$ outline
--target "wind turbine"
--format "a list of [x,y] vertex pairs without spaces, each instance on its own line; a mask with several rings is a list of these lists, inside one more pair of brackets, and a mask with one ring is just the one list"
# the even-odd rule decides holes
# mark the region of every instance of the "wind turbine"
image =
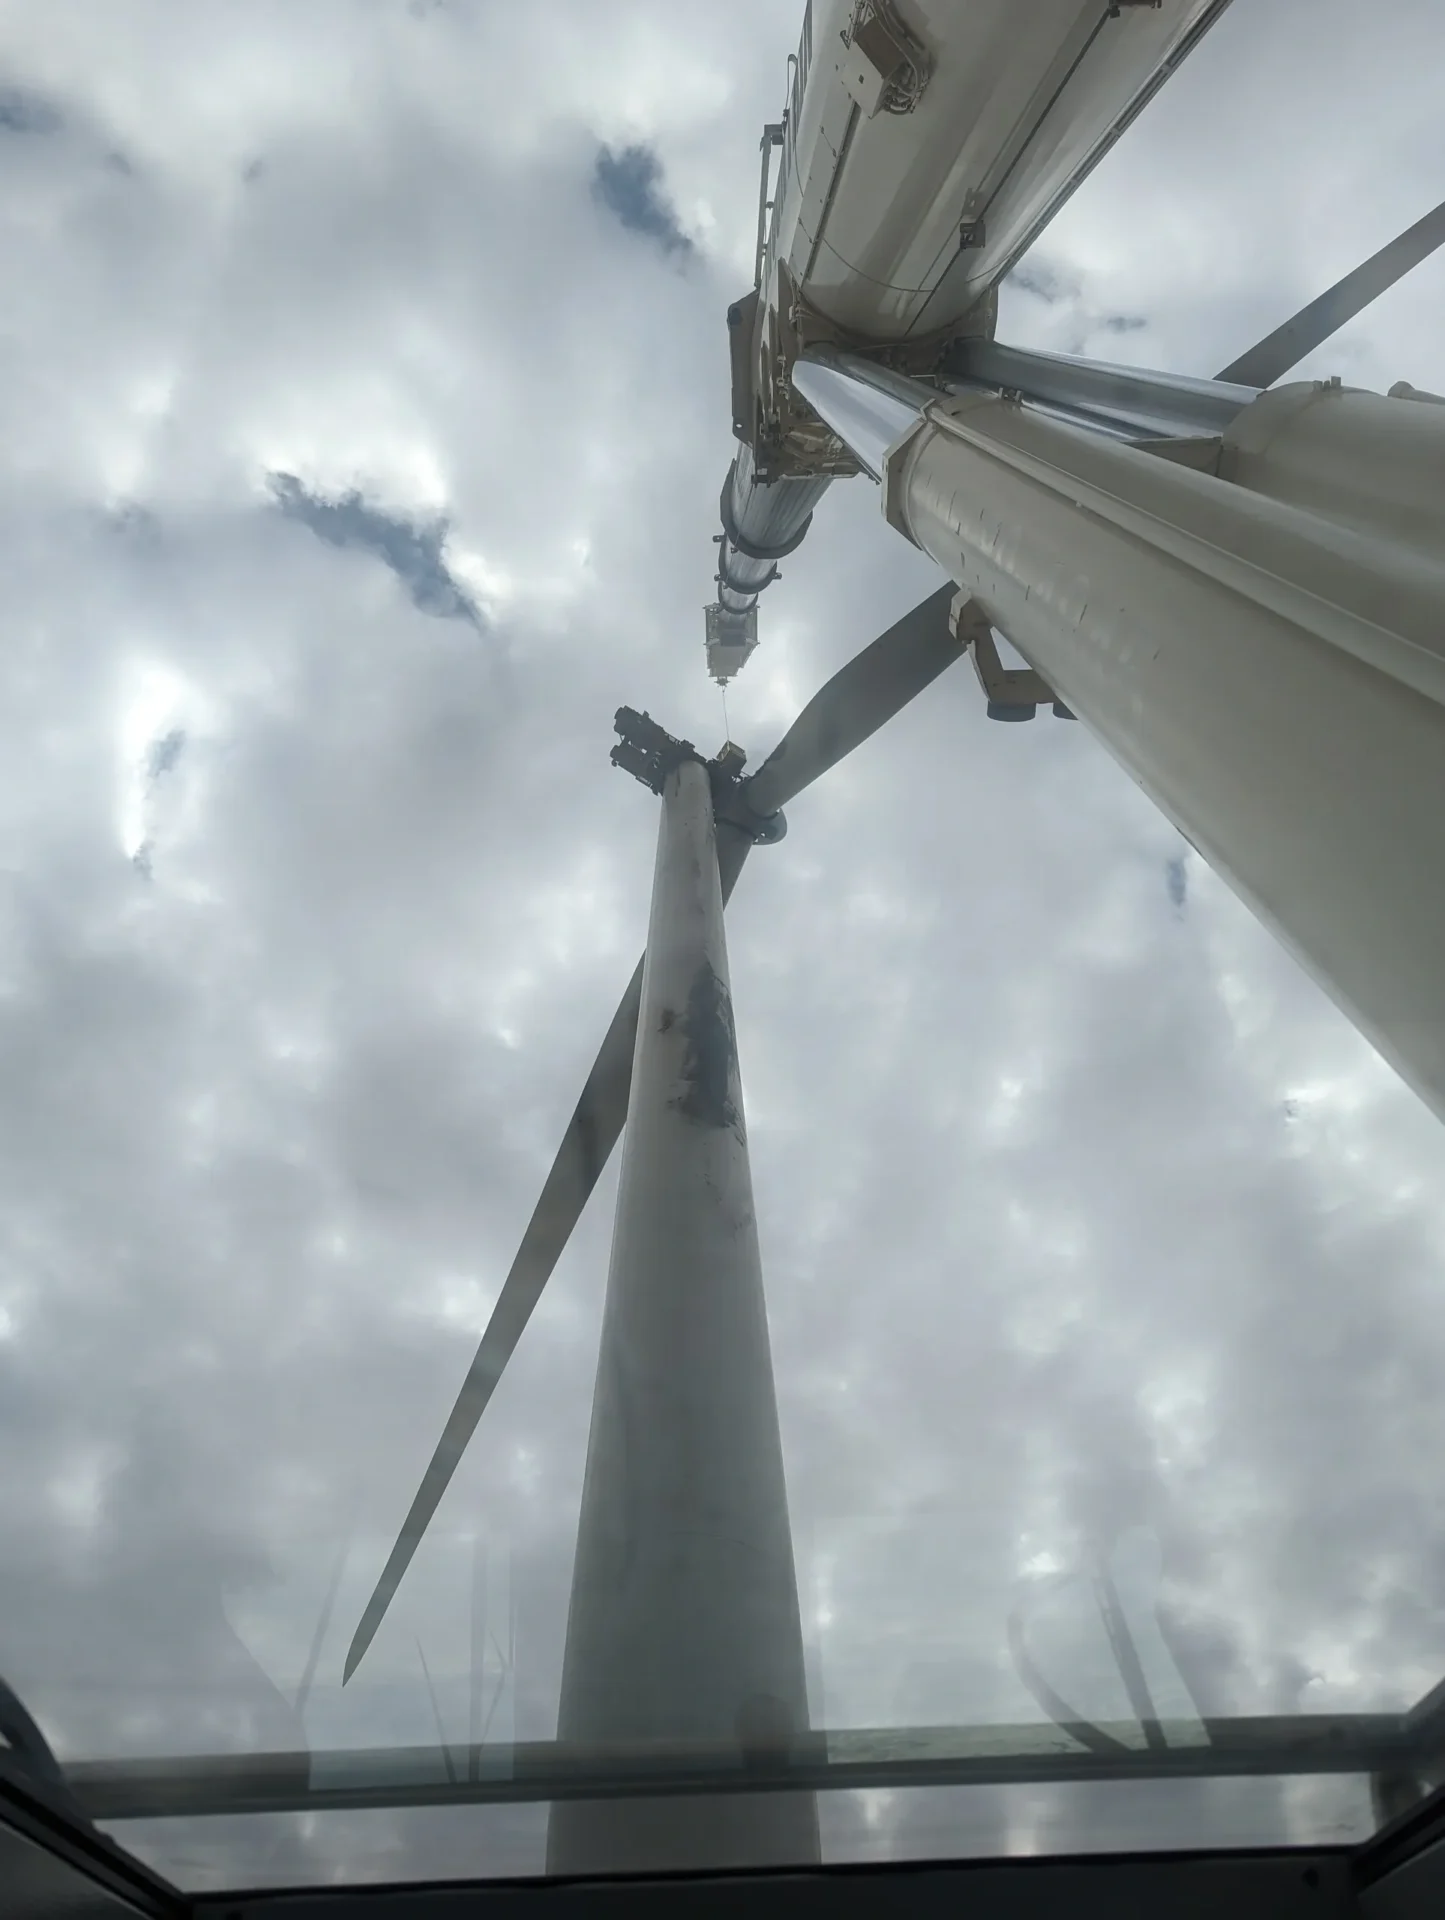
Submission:
[[[863,472],[879,483],[884,517],[951,578],[825,685],[754,776],[730,747],[712,761],[625,708],[615,757],[663,798],[648,947],[613,1017],[457,1401],[346,1657],[349,1679],[370,1642],[619,1134],[626,1133],[567,1636],[558,1736],[580,1744],[707,1741],[748,1752],[797,1744],[807,1727],[801,1637],[721,916],[751,846],[779,836],[784,806],[969,649],[994,718],[1030,717],[1042,703],[1083,722],[1436,1109],[1445,1116],[1445,903],[1427,883],[1445,851],[1444,412],[1401,382],[1388,399],[1318,382],[1261,392],[1441,241],[1440,208],[1210,381],[1018,351],[992,342],[995,286],[1109,144],[1224,10],[1222,0],[1039,4],[1025,28],[995,9],[931,8],[912,22],[894,0],[822,0],[807,11],[784,121],[765,130],[755,287],[729,310],[737,457],[722,490],[718,602],[708,610],[708,662],[725,680],[756,645],[756,603],[833,478]],[[816,1859],[816,1811],[805,1795],[554,1807],[547,1859],[555,1871]],[[982,186],[957,205],[958,148],[1018,124],[1025,139],[970,153]],[[1122,1615],[1102,1585],[1109,1637],[1146,1708]],[[850,265],[881,250],[893,264],[880,276]],[[1029,664],[1002,669],[995,632]],[[776,199],[768,199],[772,148],[781,149]]]
[[[756,773],[743,778],[744,755],[730,744],[711,762],[642,714],[620,708],[612,760],[661,795],[662,806],[647,947],[614,1015],[443,1434],[349,1648],[344,1680],[362,1660],[625,1122],[624,1146],[566,1640],[558,1739],[585,1746],[704,1743],[748,1758],[796,1748],[808,1732],[803,1646],[732,1012],[722,913],[752,846],[781,838],[784,807],[932,682],[962,651],[946,585],[896,623],[824,685]],[[556,1803],[549,1824],[550,1871],[804,1863],[820,1856],[812,1795],[767,1793],[678,1800]]]

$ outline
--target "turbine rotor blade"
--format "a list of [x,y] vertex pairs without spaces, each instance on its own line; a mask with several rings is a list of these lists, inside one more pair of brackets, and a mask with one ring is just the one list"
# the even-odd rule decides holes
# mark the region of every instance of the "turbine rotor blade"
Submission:
[[[351,1643],[342,1672],[345,1685],[369,1647],[505,1367],[607,1161],[626,1120],[644,962],[640,959],[609,1027],[443,1433]],[[735,885],[751,843],[741,830],[719,823],[718,852],[724,902]]]
[[644,964],[639,961],[608,1029],[446,1425],[348,1651],[343,1671],[344,1685],[366,1652],[446,1487],[605,1164],[625,1116]]
[[883,726],[964,651],[949,626],[949,609],[959,589],[951,581],[921,602],[845,665],[809,701],[770,756],[742,787],[749,808],[760,817],[774,813]]
[[1443,202],[1217,374],[1216,380],[1266,389],[1445,242],[1445,206]]

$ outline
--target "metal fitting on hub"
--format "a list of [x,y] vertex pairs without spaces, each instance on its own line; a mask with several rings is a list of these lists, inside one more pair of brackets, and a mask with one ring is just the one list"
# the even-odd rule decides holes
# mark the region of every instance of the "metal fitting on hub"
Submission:
[[695,760],[707,767],[715,817],[740,829],[756,844],[772,844],[784,837],[787,827],[782,810],[761,817],[748,806],[742,774],[747,753],[733,741],[726,742],[714,759],[708,762],[691,742],[673,737],[646,713],[620,706],[613,721],[621,740],[610,752],[611,763],[628,772],[660,797],[669,774],[685,761]]

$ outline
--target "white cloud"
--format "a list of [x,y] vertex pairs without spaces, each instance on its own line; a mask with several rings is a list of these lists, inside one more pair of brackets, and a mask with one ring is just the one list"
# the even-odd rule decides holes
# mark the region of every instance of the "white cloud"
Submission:
[[[700,646],[727,432],[723,311],[750,268],[758,124],[776,114],[794,19],[645,0],[611,9],[604,46],[588,8],[97,4],[0,7],[4,67],[63,117],[56,133],[0,145],[10,336],[0,398],[0,561],[8,587],[0,730],[0,1304],[1,1666],[67,1752],[285,1745],[293,1687],[344,1527],[356,1530],[318,1685],[334,1687],[341,1649],[425,1462],[645,929],[656,805],[608,766],[613,708],[627,701],[710,748],[723,732]],[[729,921],[791,1500],[830,1720],[1032,1715],[1002,1641],[1013,1580],[1071,1563],[1090,1532],[1151,1526],[1196,1679],[1218,1711],[1401,1701],[1443,1667],[1438,1497],[1445,1136],[1197,860],[1172,898],[1177,837],[1076,726],[991,727],[963,676],[949,677],[791,809],[788,839],[753,856]],[[1421,211],[1440,175],[1432,9],[1235,9],[1069,208],[1042,249],[1076,299],[1007,298],[1005,333],[1208,372]],[[460,1542],[480,1528],[518,1567],[517,1733],[550,1734],[610,1226],[606,1179],[516,1356],[354,1695],[325,1697],[327,1738],[430,1738],[418,1631],[449,1718],[466,1692]],[[862,482],[835,489],[763,607],[764,648],[731,692],[732,730],[757,762],[820,680],[935,583]],[[451,521],[447,552],[489,616],[485,632],[419,612],[374,555],[326,545],[267,506],[266,473]],[[650,143],[700,253],[682,272],[609,222],[587,190],[598,141]],[[477,1825],[425,1818],[274,1831],[278,1876],[335,1855],[377,1873],[463,1856]],[[1341,371],[1441,388],[1436,263],[1341,336]],[[970,1799],[976,1844],[1051,1847],[1097,1823],[1143,1837],[1157,1797]],[[1325,1816],[1221,1789],[1208,1803],[1222,1828]],[[1327,82],[1347,65],[1374,131],[1346,146]],[[924,1800],[875,1810],[881,1845],[922,1845]],[[538,1818],[497,1815],[499,1857],[535,1864]],[[185,752],[145,797],[145,755],[178,728]],[[865,1844],[831,1807],[836,1847]],[[156,1848],[223,1848],[202,1831]]]

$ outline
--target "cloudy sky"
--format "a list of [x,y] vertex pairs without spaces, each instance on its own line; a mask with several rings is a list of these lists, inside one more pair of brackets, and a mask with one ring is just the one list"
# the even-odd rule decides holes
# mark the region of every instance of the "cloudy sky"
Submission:
[[[600,1186],[360,1677],[338,1694],[343,1649],[438,1433],[645,928],[657,804],[608,764],[613,709],[627,701],[712,750],[724,729],[700,650],[728,428],[723,311],[751,274],[759,125],[779,112],[798,11],[761,0],[612,2],[457,0],[0,0],[0,576],[5,582],[0,685],[0,1665],[65,1757],[288,1748],[428,1741],[466,1736],[473,1537],[484,1545],[489,1737],[550,1737],[617,1169]],[[835,1727],[1038,1718],[1008,1659],[1004,1623],[1021,1581],[1037,1601],[1039,1656],[1086,1712],[1122,1717],[1068,1574],[1101,1542],[1149,1600],[1153,1560],[1195,1701],[1208,1714],[1403,1706],[1445,1671],[1445,1134],[1078,726],[993,727],[958,671],[792,808],[788,840],[752,859],[729,918],[732,969],[816,1723]],[[1000,338],[1208,374],[1442,197],[1444,24],[1431,0],[1241,0],[1039,244],[1001,303]],[[821,680],[938,582],[859,481],[835,488],[762,608],[764,644],[730,696],[732,732],[759,759]],[[466,1815],[142,1834],[149,1854],[191,1882],[537,1866],[541,1817]],[[825,1813],[833,1853],[1142,1843],[1164,1803],[1129,1793],[851,1800]],[[1412,275],[1307,366],[1363,385],[1445,387],[1445,259]],[[1313,1838],[1363,1818],[1355,1798],[1248,1792],[1185,1807],[1180,1837]],[[335,1567],[336,1607],[299,1717],[294,1702]]]

